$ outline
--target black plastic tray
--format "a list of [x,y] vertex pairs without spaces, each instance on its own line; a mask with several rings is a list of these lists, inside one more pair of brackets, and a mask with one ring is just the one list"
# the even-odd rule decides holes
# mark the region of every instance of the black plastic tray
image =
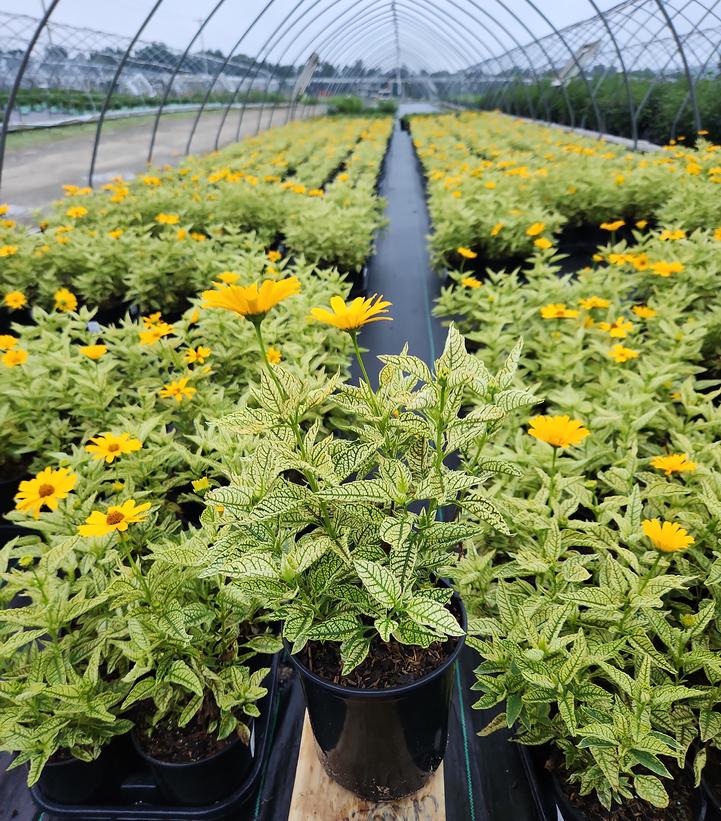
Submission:
[[[273,657],[268,680],[268,692],[258,705],[262,715],[254,723],[255,743],[255,757],[251,768],[244,780],[235,791],[224,799],[207,806],[192,807],[164,804],[150,771],[145,768],[140,758],[135,758],[115,798],[115,803],[87,805],[70,805],[53,802],[44,796],[38,786],[31,787],[31,795],[38,808],[54,819],[82,819],[86,821],[144,821],[192,819],[196,821],[214,821],[218,819],[238,819],[240,808],[254,795],[257,782],[262,772],[268,755],[277,704],[279,653]],[[122,801],[124,793],[128,800]]]

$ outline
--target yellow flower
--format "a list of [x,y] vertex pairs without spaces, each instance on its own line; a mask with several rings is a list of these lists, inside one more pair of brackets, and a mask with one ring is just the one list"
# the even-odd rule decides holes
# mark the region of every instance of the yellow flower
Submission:
[[683,263],[676,261],[671,262],[659,261],[651,264],[651,269],[654,274],[663,277],[668,277],[674,273],[679,273],[683,271],[684,267]]
[[587,298],[581,299],[579,303],[582,308],[586,310],[591,310],[597,308],[608,308],[611,304],[609,299],[599,297],[595,295]]
[[492,228],[490,232],[490,235],[494,237],[498,235],[504,226],[505,225],[501,222],[497,222]]
[[196,306],[192,311],[190,316],[188,319],[188,325],[192,325],[198,322],[200,317],[200,311]]
[[541,222],[536,222],[529,226],[526,230],[526,235],[530,237],[535,237],[542,233],[545,229],[545,223]]
[[15,245],[5,245],[0,247],[0,257],[3,257],[15,255],[18,251],[18,247]]
[[186,399],[192,399],[193,395],[197,392],[197,389],[188,385],[188,378],[186,377],[169,383],[161,388],[159,395],[163,398],[174,398],[179,403]]
[[79,349],[81,353],[92,360],[98,360],[106,353],[108,349],[106,345],[100,344],[96,344],[94,345],[80,346]]
[[611,348],[607,353],[608,356],[618,363],[624,363],[639,356],[639,352],[635,350],[625,347],[619,343]]
[[54,295],[54,306],[56,310],[63,312],[71,312],[76,310],[78,305],[77,297],[72,292],[66,288],[60,288]]
[[198,232],[190,232],[190,236],[192,240],[200,242],[201,241],[205,241],[207,238],[205,234]]
[[23,308],[27,304],[27,300],[24,294],[20,291],[9,291],[3,297],[3,305],[11,310],[15,310]]
[[161,312],[158,311],[146,316],[141,317],[143,324],[145,328],[152,328],[158,324],[162,324],[162,318]]
[[631,310],[637,317],[646,319],[655,317],[657,315],[657,311],[645,305],[636,305],[631,308]]
[[564,448],[580,444],[590,432],[585,428],[580,420],[572,419],[566,415],[548,415],[533,417],[530,421],[529,434],[534,437],[555,447]]
[[16,347],[18,340],[17,338],[11,335],[7,334],[0,334],[0,350],[4,351],[8,351]]
[[621,185],[625,183],[625,177],[623,174],[620,174],[616,175],[614,180],[617,185]]
[[475,289],[480,288],[483,284],[475,277],[471,275],[463,277],[460,281],[462,285],[468,288]]
[[267,348],[266,353],[266,357],[269,364],[274,365],[281,363],[282,357],[281,352],[277,349],[271,346]]
[[160,213],[155,217],[155,221],[160,224],[167,225],[174,225],[178,224],[180,220],[180,216],[178,214],[164,213]]
[[240,274],[232,271],[224,271],[218,274],[218,279],[223,283],[227,285],[235,284],[240,278]]
[[124,233],[123,229],[115,229],[110,231],[109,230],[108,234],[111,238],[116,239],[120,238],[123,234]]
[[308,192],[308,196],[312,197],[316,197],[319,198],[324,197],[325,193],[322,189],[314,188],[316,189],[310,189]]
[[473,259],[477,258],[477,253],[468,248],[460,246],[456,250],[458,255],[464,258],[469,259]]
[[607,333],[614,338],[626,338],[629,332],[633,330],[634,324],[622,317],[618,317],[613,323],[601,322],[598,325],[599,329]]
[[460,190],[456,190],[452,192],[452,196],[457,199],[462,197],[462,193]]
[[567,308],[565,303],[551,303],[540,308],[540,313],[543,319],[570,318],[577,318],[579,313],[577,310]]
[[211,355],[211,348],[203,346],[198,346],[196,349],[189,348],[184,351],[184,356],[187,363],[191,364],[195,363],[204,364],[206,359]]
[[600,228],[607,231],[612,232],[617,230],[625,225],[625,221],[622,219],[611,222],[604,222],[600,224]]
[[387,313],[387,309],[392,303],[383,300],[382,296],[376,294],[369,298],[358,297],[346,305],[341,296],[333,296],[330,301],[331,310],[324,308],[312,308],[310,318],[325,323],[346,331],[356,331],[370,322],[393,319],[392,317],[379,315]]
[[218,308],[229,310],[250,319],[263,316],[273,307],[288,297],[300,293],[300,281],[294,276],[278,281],[265,279],[259,287],[257,282],[245,287],[233,285],[203,292],[203,307]]
[[143,184],[147,186],[152,187],[160,186],[163,183],[159,177],[151,175],[145,175],[142,179]]
[[694,537],[690,536],[687,531],[677,524],[665,521],[661,522],[657,518],[652,520],[645,519],[642,523],[643,533],[648,537],[655,547],[663,552],[674,552],[686,549],[695,542]]
[[106,463],[111,464],[115,458],[125,454],[137,451],[142,447],[141,441],[135,438],[131,438],[129,433],[123,433],[116,435],[108,432],[96,437],[90,439],[91,444],[85,447],[86,452],[91,453],[95,459],[100,460],[104,459]]
[[720,241],[721,241],[721,227],[718,228],[714,230],[714,239]]
[[637,220],[635,224],[637,228],[642,230],[647,227],[648,223],[648,220],[642,219],[641,220]]
[[127,530],[129,524],[142,521],[147,517],[147,512],[151,507],[150,503],[143,503],[137,506],[133,499],[125,500],[120,506],[110,506],[106,512],[93,511],[83,525],[78,526],[78,532],[81,537],[101,537],[116,531],[123,532]]
[[698,465],[695,462],[689,461],[686,453],[670,455],[654,457],[650,462],[653,467],[664,471],[666,476],[670,476],[673,472],[679,472],[694,471]]
[[659,240],[667,240],[674,241],[683,239],[687,237],[686,231],[682,229],[674,230],[664,229],[659,236]]
[[24,363],[28,358],[28,352],[22,349],[16,348],[5,352],[2,356],[1,360],[4,366],[10,368]]
[[173,333],[174,329],[173,325],[165,322],[161,322],[157,324],[149,326],[147,330],[139,331],[140,344],[146,346],[152,346],[160,339],[165,336]]
[[266,255],[270,262],[275,263],[279,261],[282,257],[282,255],[279,251],[275,250],[269,250]]
[[88,213],[87,207],[79,206],[74,206],[67,209],[66,214],[69,218],[75,219],[85,217]]
[[538,237],[534,242],[535,247],[540,250],[546,250],[552,247],[552,242],[544,237]]
[[182,241],[186,239],[188,235],[188,233],[186,229],[177,229],[176,236],[177,241]]
[[491,190],[496,188],[497,186],[496,182],[494,181],[488,181],[484,183],[484,187],[487,189]]
[[9,204],[5,203],[1,204],[0,205],[0,216],[2,216],[8,213],[9,211]]
[[209,480],[207,477],[203,477],[192,481],[193,490],[197,493],[208,488],[209,486]]
[[45,506],[52,511],[56,510],[60,500],[66,498],[75,486],[78,475],[70,473],[67,468],[60,468],[56,470],[47,466],[32,479],[20,482],[19,489],[15,497],[16,505],[14,509],[25,512],[32,512],[35,519],[39,518],[41,508]]

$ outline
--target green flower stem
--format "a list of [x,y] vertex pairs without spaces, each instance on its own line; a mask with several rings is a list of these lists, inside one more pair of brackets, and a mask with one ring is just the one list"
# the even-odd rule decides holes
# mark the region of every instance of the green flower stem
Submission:
[[263,316],[251,319],[253,325],[263,361],[271,378],[283,397],[287,399],[287,395],[282,385],[273,370],[273,367],[268,360],[266,347],[263,338],[261,327]]
[[551,465],[549,475],[549,488],[548,505],[552,512],[555,490],[555,482],[557,465],[558,451],[560,448],[553,446]]
[[381,416],[379,407],[377,403],[376,397],[367,372],[365,366],[358,343],[358,330],[348,331],[353,343],[355,355],[368,391],[368,398],[373,408],[374,412],[377,416]]

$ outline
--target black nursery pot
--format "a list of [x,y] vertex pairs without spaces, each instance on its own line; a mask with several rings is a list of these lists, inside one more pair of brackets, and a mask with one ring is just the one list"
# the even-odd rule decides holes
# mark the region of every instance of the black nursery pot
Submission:
[[102,794],[110,778],[112,761],[112,756],[105,748],[99,757],[89,762],[82,761],[73,757],[58,761],[47,761],[37,782],[44,796],[55,802],[66,804],[79,804],[88,803]]
[[235,790],[253,763],[252,749],[237,738],[221,750],[203,759],[193,762],[166,762],[153,757],[144,750],[135,732],[131,735],[134,749],[148,765],[164,797],[172,804],[191,806],[198,806],[211,804],[227,796]]
[[[412,684],[382,689],[366,689],[336,685],[316,675],[290,654],[290,647],[285,643],[292,663],[300,676],[319,758],[329,776],[342,786],[364,799],[375,801],[391,801],[413,794],[425,785],[442,762],[447,744],[448,718],[455,664],[464,644],[465,637],[461,635],[453,652],[438,668]],[[461,610],[461,625],[466,628],[466,614],[460,599],[456,598]]]

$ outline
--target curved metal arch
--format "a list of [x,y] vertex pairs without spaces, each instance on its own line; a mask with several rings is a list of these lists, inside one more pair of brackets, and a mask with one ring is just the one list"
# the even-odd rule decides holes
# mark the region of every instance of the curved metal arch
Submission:
[[205,28],[215,15],[221,8],[225,4],[226,0],[219,0],[209,13],[202,21],[194,36],[189,41],[183,53],[181,59],[177,62],[169,79],[156,115],[154,120],[148,152],[147,162],[151,164],[158,129],[161,117],[176,78],[189,54],[192,47],[202,34]]
[[[584,69],[578,60],[575,52],[568,44],[566,39],[561,32],[550,20],[546,14],[541,11],[533,0],[524,0],[543,20],[554,32],[569,53],[574,64],[583,80],[589,94],[596,119],[599,135],[601,132],[601,118],[593,92]],[[575,114],[571,106],[572,116],[572,127],[574,127],[575,119]]]
[[[530,68],[535,77],[535,69],[531,60],[526,51],[509,31],[492,15],[485,10],[478,6],[477,2],[471,2],[472,6],[481,11],[500,28],[513,39],[521,49],[529,64]],[[449,0],[450,4],[464,13],[475,22],[498,43],[500,42],[497,35],[487,26],[476,17],[453,0]],[[440,14],[430,3],[430,8],[436,13],[434,19],[436,21],[445,19],[445,17],[449,17],[458,23],[461,27],[464,25],[454,17],[446,12],[445,16]],[[484,49],[488,49],[491,54],[490,59],[494,59],[492,53],[486,44],[485,40],[481,40],[478,35],[474,32],[473,37]],[[459,35],[467,37],[468,31],[462,28]],[[327,60],[332,63],[333,62],[329,54]],[[313,44],[316,51],[318,47]]]
[[[232,58],[246,37],[269,10],[271,10],[277,0],[269,0],[263,7],[230,50],[227,55],[218,68],[207,90],[203,100],[192,125],[186,146],[185,154],[189,154],[191,144],[201,117],[204,112],[219,76],[225,69]],[[294,10],[302,4],[303,0],[297,0]]]
[[[241,77],[223,113],[216,137],[215,146],[218,146],[221,133],[229,112],[237,97],[244,83],[250,79],[241,108],[236,135],[236,141],[239,137],[244,115],[249,101],[252,85],[273,47],[295,28],[322,0],[312,0],[311,4],[295,21],[289,22],[293,15],[303,4],[304,0],[300,0],[283,19],[275,31],[265,41],[260,49],[261,59],[259,60],[257,55]],[[331,8],[336,6],[346,0],[333,0]],[[287,23],[288,28],[279,34],[278,29],[286,26]],[[311,19],[314,23],[317,17]],[[251,71],[254,71],[251,79]]]
[[[505,0],[493,0],[524,29],[531,39],[541,50],[545,58],[548,60],[549,66],[553,67],[553,62],[541,38],[536,38],[531,30],[526,23],[514,10],[510,8]],[[566,88],[562,86],[562,92],[567,109],[569,113],[569,118],[573,118],[572,108],[569,96]],[[469,0],[475,5],[475,0]],[[553,30],[556,31],[555,27],[551,26]],[[546,120],[551,120],[549,115]],[[539,101],[543,103],[543,98]]]
[[671,18],[662,0],[655,0],[671,32],[678,49],[680,57],[682,61],[688,84],[690,97],[693,110],[696,131],[701,130],[701,121],[695,91],[695,87],[692,80],[689,66],[680,38]]
[[[346,8],[331,21],[330,25],[334,24],[340,19],[351,11],[355,12],[354,17],[349,21],[345,21],[345,26],[352,22],[356,23],[361,19],[367,17],[372,5],[370,6],[362,6],[359,10],[355,11],[354,7]],[[314,47],[314,50],[318,51],[318,45],[312,41],[308,43],[307,48]],[[243,114],[241,113],[236,137],[238,136],[242,122]],[[482,41],[478,41],[483,43],[483,47],[488,50],[488,54],[492,54],[491,49]],[[336,5],[335,2],[332,6],[322,12],[321,15],[317,15],[316,18],[327,12]],[[262,55],[263,59],[267,59],[270,49],[267,53]],[[274,76],[274,71],[269,78],[268,86]]]
[[[331,21],[330,25],[334,24],[344,17],[348,12],[355,11],[354,16],[349,20],[344,21],[343,25],[348,26],[352,23],[358,23],[361,19],[365,19],[371,11],[376,12],[375,3],[371,3],[371,6],[363,6],[357,11],[352,7],[346,8]],[[246,92],[246,98],[239,120],[236,135],[236,139],[238,138],[242,124],[245,108],[250,92]],[[306,46],[306,48],[314,47],[314,50],[318,51],[318,46],[317,42],[311,41]],[[316,19],[324,13],[327,13],[330,9],[335,7],[338,3],[333,3],[329,8],[324,10],[320,15],[316,15]],[[270,53],[270,49],[262,55],[263,61],[267,59]],[[268,86],[275,75],[274,71],[270,76],[268,82]],[[339,24],[333,32],[337,31],[341,24]],[[484,42],[484,47],[491,53]],[[272,47],[274,48],[281,43],[277,43]],[[260,127],[260,119],[257,126]],[[256,57],[256,62],[258,61],[258,57]],[[263,105],[260,109],[263,110]],[[352,34],[355,32],[348,32]]]
[[624,60],[618,43],[609,24],[605,14],[602,13],[595,0],[588,0],[599,18],[611,39],[622,69],[632,131],[633,148],[637,148],[638,142],[637,123],[635,115],[632,94]]
[[[352,40],[336,43],[334,48],[343,48],[363,46],[367,43],[379,43],[379,49],[365,51],[365,57],[373,63],[380,58],[380,50],[388,45],[387,41],[379,41],[378,37],[383,34],[392,18],[379,18],[365,30],[354,34]],[[409,27],[404,34],[406,42],[401,49],[402,53],[412,55],[420,65],[424,65],[428,70],[432,67],[421,57],[423,44],[425,44],[428,31],[423,24],[414,21],[406,20],[405,22]],[[453,49],[453,44],[444,33],[439,38],[444,44],[446,48]],[[328,88],[330,94],[340,92],[340,84]],[[406,43],[409,39],[413,47]],[[393,34],[391,27],[389,34]],[[359,75],[350,75],[351,78]]]
[[[692,80],[693,91],[694,95],[698,81],[711,60],[716,57],[717,53],[721,53],[721,49],[700,27],[701,23],[711,14],[717,21],[721,22],[721,16],[714,10],[721,4],[721,0],[715,0],[712,7],[708,9],[704,9],[704,13],[683,37],[684,53],[686,52],[685,46],[689,39],[698,34],[706,39],[711,47],[709,54],[701,65],[700,70]],[[675,138],[677,124],[691,97],[691,88],[688,92],[679,107],[672,123],[671,136]],[[696,131],[700,131],[699,125],[703,127],[700,110],[697,105],[698,117],[696,121]],[[677,16],[681,16],[691,23],[685,13],[686,8],[689,4],[676,12]]]
[[0,126],[0,184],[1,186],[6,144],[9,127],[10,116],[14,108],[20,86],[29,62],[30,56],[36,44],[50,17],[61,0],[52,0],[32,35],[24,52],[8,97],[4,112],[2,124]]
[[[400,0],[396,0],[396,5],[401,11],[416,15],[421,19],[414,17],[398,18],[404,20],[412,20],[416,24],[423,25],[427,23],[433,26],[437,25],[442,27],[444,31],[443,37],[445,45],[457,51],[457,44],[450,38],[460,35],[463,30],[460,23],[454,19],[450,22],[435,15],[433,16],[426,12],[435,10],[430,0],[416,0],[415,5],[408,5]],[[332,41],[325,47],[337,50],[344,46],[340,41]],[[332,62],[335,57],[335,52],[327,51],[327,61]],[[488,48],[487,44],[474,35],[474,39],[484,48]],[[432,67],[424,60],[425,68]],[[361,36],[369,32],[358,32]],[[384,3],[388,0],[379,0]],[[459,62],[459,66],[464,64]]]
[[150,21],[165,0],[155,0],[155,1],[150,11],[144,19],[133,38],[131,40],[117,67],[102,106],[97,124],[90,165],[88,176],[88,185],[92,187],[94,173],[102,130],[106,114],[113,94],[119,78],[132,50]]

